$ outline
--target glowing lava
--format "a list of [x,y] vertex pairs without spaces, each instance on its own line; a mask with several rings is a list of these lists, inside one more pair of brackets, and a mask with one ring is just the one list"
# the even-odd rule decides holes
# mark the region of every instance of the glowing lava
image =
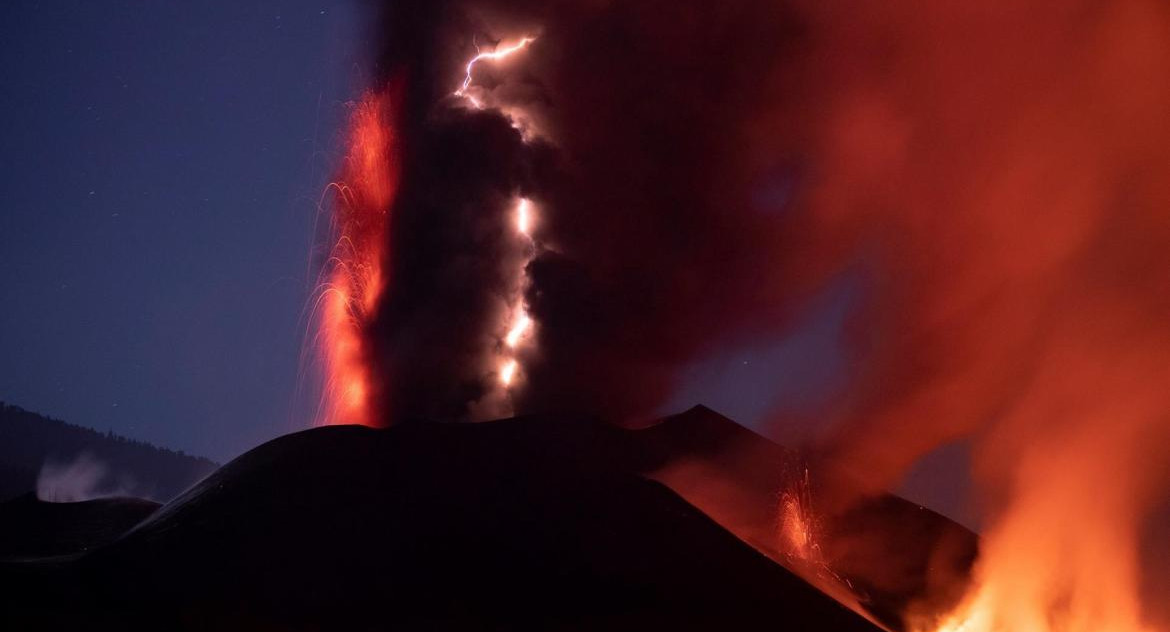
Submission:
[[[1133,502],[1134,494],[1118,493],[1117,488],[1125,489],[1125,481],[1119,480],[1120,462],[1099,467],[1075,456],[1076,452],[1050,446],[1040,455],[1032,455],[1027,468],[1028,481],[1008,506],[1005,516],[985,534],[972,588],[958,607],[938,624],[917,627],[936,632],[1155,632],[1144,621],[1139,595],[1139,562],[1134,544],[1139,528],[1129,518],[1134,512],[1125,506]],[[1085,436],[1077,442],[1108,454],[1112,437]]]
[[336,242],[322,276],[327,280],[319,286],[317,305],[321,315],[317,340],[322,353],[326,378],[317,424],[353,423],[371,426],[376,423],[371,407],[371,383],[369,351],[365,339],[365,329],[371,320],[386,280],[382,269],[389,212],[398,184],[398,165],[394,155],[394,127],[392,119],[398,90],[392,85],[382,91],[366,93],[351,116],[348,152],[340,179],[327,187],[336,191],[332,228]]

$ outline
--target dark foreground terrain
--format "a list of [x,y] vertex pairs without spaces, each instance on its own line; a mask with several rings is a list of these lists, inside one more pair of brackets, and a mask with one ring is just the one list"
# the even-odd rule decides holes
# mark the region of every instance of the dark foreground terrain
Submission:
[[584,420],[528,418],[473,425],[409,424],[386,430],[346,427],[321,428],[278,438],[233,461],[110,544],[86,551],[52,557],[11,556],[0,564],[0,592],[8,603],[0,612],[0,629],[197,630],[778,630],[873,631],[877,627],[729,531],[670,488],[641,474],[660,467],[675,452],[704,443],[694,432],[727,432],[729,421],[701,409],[677,422],[677,432],[665,442],[655,432],[618,430]]

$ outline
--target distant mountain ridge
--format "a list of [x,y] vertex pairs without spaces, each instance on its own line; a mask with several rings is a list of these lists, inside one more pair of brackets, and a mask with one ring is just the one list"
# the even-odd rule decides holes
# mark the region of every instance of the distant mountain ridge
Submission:
[[59,476],[69,477],[76,471],[91,478],[97,490],[165,501],[177,495],[219,467],[213,461],[116,435],[71,424],[0,402],[0,501],[35,491],[39,474],[46,465]]

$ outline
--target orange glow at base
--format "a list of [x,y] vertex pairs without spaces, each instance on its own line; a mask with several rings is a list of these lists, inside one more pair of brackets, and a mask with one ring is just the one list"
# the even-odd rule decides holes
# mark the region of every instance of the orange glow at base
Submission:
[[786,496],[782,501],[782,534],[789,553],[804,560],[811,556],[814,544],[812,529],[808,519],[796,498]]
[[[986,533],[972,589],[956,609],[937,624],[918,627],[933,632],[1156,632],[1143,621],[1138,582],[1138,560],[1132,543],[1136,540],[1136,528],[1125,516],[1130,513],[1123,505],[1129,500],[1108,488],[1117,486],[1117,464],[1099,470],[1079,459],[1068,459],[1054,451],[1037,458],[1027,486],[1013,502],[1002,521]],[[1108,439],[1086,438],[1083,446],[1098,445],[1107,450]]]
[[371,409],[371,383],[370,360],[364,333],[372,318],[386,281],[382,269],[389,212],[398,184],[398,166],[395,157],[392,117],[396,91],[393,84],[384,91],[367,93],[352,113],[347,155],[340,179],[328,186],[337,192],[333,210],[333,229],[336,240],[319,294],[318,304],[322,312],[318,340],[324,360],[326,378],[317,424],[348,423],[374,425],[376,421]]

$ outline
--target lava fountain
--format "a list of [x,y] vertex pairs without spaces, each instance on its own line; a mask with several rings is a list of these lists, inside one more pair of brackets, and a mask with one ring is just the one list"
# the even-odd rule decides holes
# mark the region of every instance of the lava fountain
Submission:
[[369,353],[365,330],[371,321],[387,280],[383,266],[389,214],[398,185],[398,162],[396,158],[393,118],[399,90],[392,84],[379,92],[367,92],[356,106],[351,116],[347,155],[339,179],[328,186],[335,194],[332,227],[334,245],[322,275],[326,280],[318,289],[318,308],[321,314],[317,340],[324,359],[325,379],[324,390],[317,416],[317,424],[352,423],[374,426],[377,421],[371,406],[372,388]]

